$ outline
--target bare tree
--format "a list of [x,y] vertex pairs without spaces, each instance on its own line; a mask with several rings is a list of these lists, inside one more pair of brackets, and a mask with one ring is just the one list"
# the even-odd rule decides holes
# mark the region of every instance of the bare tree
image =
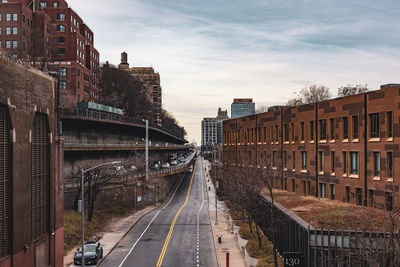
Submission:
[[332,95],[329,88],[327,86],[321,85],[320,86],[316,85],[311,85],[311,86],[303,88],[297,96],[289,100],[286,104],[288,106],[297,106],[305,104],[309,104],[318,102],[329,99]]
[[256,114],[263,113],[268,111],[268,107],[263,105],[259,106],[258,106],[255,112]]
[[342,87],[338,88],[338,96],[341,97],[353,95],[368,92],[369,90],[368,85],[366,84],[364,85],[358,85],[352,86],[354,85],[349,85]]

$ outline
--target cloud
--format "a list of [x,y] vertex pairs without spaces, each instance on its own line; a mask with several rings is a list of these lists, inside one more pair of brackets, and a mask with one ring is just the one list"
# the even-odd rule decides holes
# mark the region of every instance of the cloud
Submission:
[[394,25],[400,25],[400,2],[393,0],[382,2],[370,0],[349,2],[344,0],[330,1],[304,0],[291,1],[269,0],[255,0],[251,1],[237,0],[200,1],[178,0],[171,1],[159,0],[116,0],[111,2],[107,0],[69,0],[72,6],[95,33],[95,44],[100,52],[101,61],[107,60],[118,65],[121,51],[128,51],[130,64],[137,66],[153,66],[161,75],[163,91],[163,103],[188,130],[189,140],[196,139],[200,144],[200,124],[203,117],[216,116],[218,107],[228,109],[234,97],[252,97],[256,103],[277,104],[286,102],[297,91],[310,84],[325,84],[334,91],[339,87],[348,84],[367,84],[372,88],[378,88],[381,83],[397,82],[400,65],[399,55],[400,29]]

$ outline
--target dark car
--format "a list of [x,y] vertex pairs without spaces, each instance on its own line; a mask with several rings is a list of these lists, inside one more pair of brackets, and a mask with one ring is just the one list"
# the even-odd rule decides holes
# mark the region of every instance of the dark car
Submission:
[[[103,249],[100,243],[96,241],[93,242],[89,241],[90,242],[86,242],[84,248],[85,246],[84,255],[85,265],[96,265],[99,259],[103,258]],[[82,257],[82,247],[80,247],[77,252],[74,256],[74,265],[81,265]]]

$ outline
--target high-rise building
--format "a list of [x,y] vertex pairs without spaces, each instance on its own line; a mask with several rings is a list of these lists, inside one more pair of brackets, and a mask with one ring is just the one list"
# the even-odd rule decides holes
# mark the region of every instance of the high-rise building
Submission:
[[219,145],[223,143],[223,120],[230,119],[227,115],[227,110],[223,111],[219,107],[217,117],[213,118],[204,118],[202,122],[202,149],[203,151],[207,150],[211,150],[213,145]]
[[255,104],[251,98],[235,98],[234,101],[231,106],[231,116],[232,118],[236,118],[246,116],[255,114]]
[[162,89],[160,83],[160,74],[154,71],[153,67],[129,67],[128,56],[126,52],[122,52],[121,55],[121,62],[119,65],[119,69],[127,71],[133,76],[137,78],[141,82],[142,82],[146,89],[146,93],[148,98],[154,107],[154,113],[156,118],[154,122],[155,123],[161,126],[162,122],[161,120],[162,104]]
[[46,0],[38,1],[16,0],[10,0],[0,3],[0,50],[17,58],[31,63],[41,70],[57,72],[59,77],[59,87],[61,95],[61,106],[65,108],[74,108],[78,101],[100,102],[99,73],[99,53],[94,47],[94,34],[74,10],[70,8],[65,0]]

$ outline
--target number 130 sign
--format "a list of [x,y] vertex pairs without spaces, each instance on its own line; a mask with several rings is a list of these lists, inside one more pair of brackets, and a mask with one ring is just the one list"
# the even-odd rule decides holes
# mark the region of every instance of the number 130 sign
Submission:
[[284,261],[284,267],[303,267],[303,258],[300,252],[285,252],[283,253]]

